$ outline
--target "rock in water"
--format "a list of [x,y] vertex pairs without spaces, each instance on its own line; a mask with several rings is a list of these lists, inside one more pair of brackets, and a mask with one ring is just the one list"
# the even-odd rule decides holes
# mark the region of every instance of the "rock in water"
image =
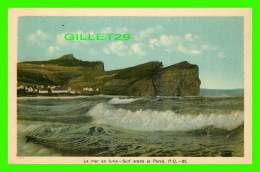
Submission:
[[105,132],[103,128],[101,127],[91,127],[88,133],[88,134],[93,136],[94,135],[98,135],[106,133]]
[[186,61],[180,63],[164,68],[154,75],[153,80],[154,87],[156,95],[167,96],[190,96],[194,95],[195,96],[199,94],[200,89],[200,85],[201,83],[199,77],[199,69],[197,65],[193,65],[189,63]]

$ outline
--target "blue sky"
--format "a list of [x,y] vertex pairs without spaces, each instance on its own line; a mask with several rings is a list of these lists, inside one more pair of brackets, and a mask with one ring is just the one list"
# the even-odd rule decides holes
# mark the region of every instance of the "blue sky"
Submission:
[[[113,70],[132,66],[152,61],[158,61],[162,62],[165,67],[183,61],[198,65],[200,78],[202,83],[200,88],[224,89],[244,88],[244,70],[243,66],[244,54],[243,55],[244,40],[243,17],[54,17],[45,17],[27,16],[25,17],[19,17],[18,32],[18,62],[56,59],[65,54],[74,54],[75,58],[86,61],[103,61],[105,65],[105,70]],[[131,35],[131,39],[119,41],[111,40],[81,40],[69,41],[64,39],[65,33],[78,33],[95,35],[97,33],[126,33]]]

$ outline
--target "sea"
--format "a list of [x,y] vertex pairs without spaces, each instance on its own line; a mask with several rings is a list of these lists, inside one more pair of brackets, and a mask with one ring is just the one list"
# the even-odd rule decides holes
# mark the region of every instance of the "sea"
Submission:
[[205,95],[182,97],[165,96],[149,97],[115,96],[100,95],[96,96],[60,97],[18,97],[17,102],[17,156],[34,156],[47,157],[52,156],[59,157],[63,156],[76,157],[88,156],[111,157],[244,157],[244,98],[243,94],[235,95],[223,95],[219,96],[214,92],[214,96],[204,94]]

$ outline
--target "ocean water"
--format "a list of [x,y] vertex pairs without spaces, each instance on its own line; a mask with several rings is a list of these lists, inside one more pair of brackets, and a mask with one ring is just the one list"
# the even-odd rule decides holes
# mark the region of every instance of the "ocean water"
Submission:
[[149,157],[153,156],[172,157],[182,156],[187,157],[239,157],[244,156],[244,100],[243,96],[231,97],[140,97],[115,96],[92,96],[88,97],[77,97],[49,98],[45,97],[29,98],[18,98],[18,133],[17,156],[119,156],[138,156]]

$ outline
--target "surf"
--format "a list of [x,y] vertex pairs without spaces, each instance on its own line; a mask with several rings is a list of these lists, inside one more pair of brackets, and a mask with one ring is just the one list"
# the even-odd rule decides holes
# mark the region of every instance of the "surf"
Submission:
[[227,114],[218,113],[202,114],[197,115],[185,114],[179,114],[173,111],[169,110],[165,111],[149,110],[144,110],[140,109],[135,111],[127,110],[129,109],[117,108],[112,106],[108,103],[99,103],[87,112],[87,115],[93,117],[93,123],[100,124],[105,124],[132,130],[149,131],[187,131],[200,129],[209,126],[213,126],[217,128],[228,130],[232,130],[236,128],[244,123],[244,111],[233,111]]
[[109,102],[108,100],[108,104],[126,104],[142,99],[140,98],[122,98],[114,97],[116,98],[112,98]]

